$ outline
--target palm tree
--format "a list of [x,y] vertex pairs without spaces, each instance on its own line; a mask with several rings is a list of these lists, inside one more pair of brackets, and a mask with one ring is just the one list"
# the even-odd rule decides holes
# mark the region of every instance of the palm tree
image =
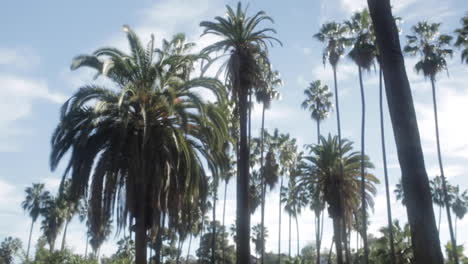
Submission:
[[317,129],[317,144],[321,143],[320,142],[320,122],[324,120],[332,109],[332,104],[330,100],[333,95],[330,91],[327,85],[322,85],[321,80],[317,80],[309,84],[308,89],[304,90],[304,94],[306,98],[301,104],[302,108],[309,111],[313,120],[316,121]]
[[[88,204],[86,200],[83,200],[79,205],[78,212],[78,216],[80,223],[85,223],[85,225],[87,229],[89,228],[88,213]],[[89,232],[86,232],[86,244],[85,249],[84,258],[87,259],[88,252],[89,236]]]
[[[282,86],[282,81],[279,77],[279,72],[271,70],[271,65],[268,63],[261,64],[263,69],[262,73],[263,77],[263,85],[256,90],[256,98],[258,103],[262,103],[262,112],[260,148],[260,161],[261,195],[261,226],[260,230],[262,239],[264,236],[263,232],[265,231],[264,223],[265,213],[265,202],[266,190],[267,182],[265,178],[269,176],[265,175],[266,172],[264,164],[265,136],[264,138],[265,122],[265,111],[271,107],[271,103],[273,99],[279,98],[279,93],[274,89],[278,86]],[[261,259],[261,264],[265,263],[264,262],[264,244],[261,244],[262,246],[260,257]]]
[[457,219],[458,219],[462,220],[464,217],[468,210],[468,190],[463,191],[463,193],[460,193],[460,187],[457,185],[458,186],[454,187],[452,192],[453,196],[452,209],[455,215],[455,237],[457,240]]
[[260,82],[262,73],[258,57],[264,57],[264,62],[268,62],[267,53],[267,41],[276,41],[280,43],[277,39],[268,35],[270,33],[276,33],[274,29],[268,28],[257,30],[259,23],[266,20],[274,21],[262,11],[253,16],[248,16],[245,10],[239,1],[235,12],[230,6],[227,6],[227,13],[225,17],[215,17],[216,22],[205,21],[200,23],[200,26],[204,27],[203,35],[208,34],[215,34],[223,39],[205,48],[202,52],[209,53],[219,51],[230,52],[229,58],[226,62],[226,74],[232,96],[235,102],[239,117],[240,132],[238,172],[237,183],[237,224],[238,232],[237,237],[238,263],[250,263],[250,222],[249,197],[249,159],[250,153],[247,138],[248,96],[251,92],[252,87],[258,87]]
[[33,183],[32,187],[28,187],[25,189],[26,195],[25,199],[21,204],[23,209],[28,212],[32,220],[31,224],[27,250],[26,255],[27,260],[29,260],[29,251],[31,242],[31,238],[34,224],[44,208],[46,203],[50,198],[50,193],[44,189],[45,185],[41,183]]
[[437,107],[437,100],[435,84],[436,80],[436,75],[442,71],[447,70],[447,65],[446,58],[452,56],[453,52],[450,48],[451,36],[443,34],[439,34],[440,23],[419,22],[418,24],[412,27],[413,35],[408,35],[407,38],[408,42],[404,49],[407,54],[414,56],[419,55],[420,59],[415,66],[417,73],[422,72],[425,77],[429,77],[432,87],[432,92],[434,112],[437,150],[438,159],[440,172],[442,180],[442,187],[449,226],[450,236],[454,251],[455,264],[458,264],[458,258],[456,250],[456,243],[453,230],[449,202],[447,186],[443,166],[440,144]]
[[[207,103],[193,90],[202,87],[212,92],[221,102],[224,97],[222,83],[212,78],[192,78],[192,64],[205,57],[187,53],[183,35],[176,35],[173,41],[154,52],[154,37],[149,43],[147,48],[143,47],[139,38],[128,26],[123,26],[130,45],[130,55],[115,48],[100,48],[92,55],[80,55],[73,60],[72,69],[91,67],[115,84],[116,90],[92,84],[82,87],[63,105],[59,123],[52,137],[51,169],[55,170],[65,153],[72,152],[64,177],[71,176],[71,197],[78,198],[89,192],[90,229],[102,231],[117,207],[116,220],[118,229],[125,228],[128,222],[135,223],[136,263],[146,263],[147,231],[153,227],[159,227],[161,214],[176,219],[189,211],[183,209],[189,204],[196,208],[206,199],[207,179],[202,162],[211,161],[214,148],[221,150],[227,135],[227,124],[218,104]],[[211,136],[207,143],[207,132]],[[178,223],[173,221],[168,224]]]
[[458,47],[462,49],[461,58],[462,62],[468,63],[468,16],[464,16],[460,21],[461,21],[462,27],[458,29],[455,30],[456,35],[457,33],[457,38],[455,43],[453,44]]
[[[364,8],[361,12],[357,12],[352,16],[351,20],[346,22],[346,24],[351,35],[353,43],[349,56],[355,63],[358,67],[360,89],[361,95],[361,104],[362,108],[361,117],[361,194],[362,204],[361,208],[362,210],[363,223],[367,223],[367,216],[365,202],[366,204],[365,191],[365,169],[364,165],[365,149],[365,98],[364,88],[362,76],[362,70],[366,70],[369,71],[374,62],[376,55],[376,49],[374,45],[373,36],[371,28],[372,24],[368,10]],[[367,238],[367,224],[363,224],[364,259],[364,263],[367,264],[369,260],[369,248]]]
[[[339,97],[337,79],[337,67],[341,57],[344,55],[346,46],[348,46],[351,44],[350,39],[346,37],[348,29],[344,24],[333,22],[323,24],[319,32],[314,35],[315,38],[321,42],[325,43],[326,41],[326,46],[323,52],[323,64],[326,65],[327,58],[331,66],[333,71],[334,77],[334,84],[335,100],[337,120],[338,139],[341,143],[342,134],[341,136],[341,125],[340,118],[339,101]],[[338,255],[338,264],[341,264],[342,260]],[[340,203],[343,203],[342,198],[339,197]],[[345,223],[340,223],[343,225]]]
[[441,216],[442,212],[442,208],[445,207],[444,201],[444,197],[442,185],[442,181],[440,176],[437,176],[430,180],[430,185],[433,202],[433,203],[439,207],[438,228],[439,234],[440,232]]
[[51,253],[54,251],[55,246],[55,242],[60,231],[62,229],[65,218],[64,206],[60,203],[62,203],[61,199],[57,197],[49,196],[49,198],[44,202],[44,206],[41,212],[43,219],[41,225],[41,229],[45,238],[46,238],[49,245],[49,249]]
[[59,198],[63,207],[63,209],[65,220],[61,248],[62,252],[65,248],[67,229],[68,231],[68,226],[73,217],[79,212],[81,205],[82,201],[78,199],[78,200],[74,199],[71,196],[71,184],[70,180],[65,180],[62,185],[60,191]]
[[380,59],[384,76],[387,99],[402,175],[404,194],[406,198],[408,218],[410,224],[415,260],[419,263],[435,264],[444,262],[437,231],[430,193],[429,182],[425,166],[421,143],[412,96],[399,40],[399,32],[391,9],[390,0],[367,0],[374,27]]
[[100,250],[102,246],[102,245],[107,239],[110,235],[112,231],[112,220],[109,219],[105,224],[97,225],[91,225],[91,227],[89,230],[90,244],[93,250],[93,253],[97,260],[99,260],[100,254]]
[[[361,153],[357,152],[352,152],[353,148],[353,143],[345,139],[341,141],[341,148],[338,137],[331,137],[329,134],[328,138],[321,137],[321,144],[315,145],[308,145],[309,150],[311,155],[304,157],[304,161],[316,167],[317,184],[323,194],[324,198],[328,205],[328,211],[330,216],[333,220],[334,234],[337,258],[338,263],[343,263],[342,250],[342,245],[345,241],[341,234],[345,234],[343,228],[346,228],[346,224],[350,225],[352,220],[353,212],[360,207],[360,181]],[[366,181],[366,206],[373,209],[373,200],[372,198],[376,191],[374,184],[379,183],[378,179],[370,173],[366,173],[365,177]],[[374,167],[367,156],[365,156],[365,167],[369,169]]]

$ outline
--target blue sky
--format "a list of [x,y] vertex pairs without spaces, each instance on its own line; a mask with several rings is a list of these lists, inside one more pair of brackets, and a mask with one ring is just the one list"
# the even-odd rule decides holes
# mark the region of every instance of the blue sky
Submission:
[[[48,162],[51,134],[57,123],[59,106],[81,85],[92,82],[92,73],[86,70],[70,72],[69,67],[72,58],[78,54],[89,53],[104,45],[111,45],[126,49],[126,39],[121,29],[124,24],[130,24],[143,39],[148,39],[152,32],[158,41],[183,31],[202,48],[214,40],[211,36],[200,38],[199,22],[224,13],[224,5],[235,1],[206,0],[124,1],[52,1],[5,1],[0,12],[0,23],[3,33],[0,38],[0,152],[0,240],[9,235],[20,237],[26,244],[30,220],[20,209],[24,188],[35,182],[44,182],[50,190],[55,191],[60,181],[61,171],[50,173]],[[267,113],[267,129],[277,128],[297,138],[300,146],[316,141],[315,125],[299,106],[303,98],[302,92],[310,81],[320,79],[332,87],[331,69],[322,65],[322,45],[312,38],[322,23],[333,20],[340,21],[349,18],[352,12],[365,6],[366,2],[362,0],[271,1],[263,0],[242,1],[250,4],[249,11],[264,10],[275,19],[275,27],[284,46],[276,46],[271,49],[271,61],[280,72],[285,84],[280,90],[282,97]],[[451,183],[458,184],[465,190],[468,186],[466,178],[468,157],[468,123],[459,121],[468,111],[468,68],[460,64],[459,55],[458,50],[449,64],[450,75],[440,74],[437,85],[439,100],[440,132],[446,173]],[[395,15],[403,17],[401,41],[417,21],[444,22],[440,30],[450,34],[459,24],[459,19],[467,10],[466,2],[462,0],[432,0],[394,0],[393,4]],[[414,59],[407,58],[406,63],[414,97],[428,173],[432,177],[438,173],[436,159],[435,134],[429,83],[413,71]],[[338,70],[343,136],[354,141],[357,148],[360,144],[360,102],[357,69],[348,58],[343,58]],[[367,103],[367,151],[376,167],[373,173],[383,180],[379,133],[377,75],[372,71],[364,75]],[[267,225],[270,237],[267,244],[267,250],[276,251],[278,231],[277,215],[278,194],[275,189],[267,199]],[[393,189],[400,175],[388,113],[386,113],[387,139],[391,185]],[[370,232],[375,233],[386,223],[384,188],[381,184],[377,195],[375,210],[371,218]],[[69,229],[68,244],[78,252],[84,251],[84,227],[75,219]],[[300,218],[301,247],[313,240],[313,214],[306,210]],[[232,222],[235,214],[235,185],[228,188],[228,222]],[[394,216],[406,223],[406,212],[391,193]],[[467,244],[468,219],[458,222],[458,241]],[[333,112],[323,125],[322,133],[336,133],[336,117]],[[253,113],[254,135],[259,132],[260,108],[256,107]],[[101,252],[109,255],[116,246],[112,237],[104,246]],[[448,239],[448,227],[443,217],[441,237],[444,244]],[[332,233],[330,222],[325,229],[325,245],[329,245]],[[283,250],[287,252],[287,225],[282,228]],[[293,232],[293,253],[298,243]],[[41,233],[36,225],[33,241]],[[252,224],[259,222],[259,215],[253,215]]]

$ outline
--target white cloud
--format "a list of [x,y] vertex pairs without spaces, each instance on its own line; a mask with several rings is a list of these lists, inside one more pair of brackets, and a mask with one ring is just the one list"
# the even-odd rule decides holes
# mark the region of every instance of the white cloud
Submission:
[[18,127],[16,121],[24,119],[31,115],[33,108],[33,103],[37,100],[44,100],[44,101],[58,104],[63,102],[66,98],[61,94],[49,90],[47,84],[44,80],[35,80],[11,74],[0,74],[0,97],[0,110],[3,114],[0,118],[0,151],[13,151],[18,150],[19,147],[14,136],[25,133],[22,129]]
[[20,69],[30,69],[38,65],[40,61],[40,57],[36,54],[30,49],[26,48],[17,48],[13,49],[9,48],[4,48],[0,47],[0,66],[4,66],[13,67]]

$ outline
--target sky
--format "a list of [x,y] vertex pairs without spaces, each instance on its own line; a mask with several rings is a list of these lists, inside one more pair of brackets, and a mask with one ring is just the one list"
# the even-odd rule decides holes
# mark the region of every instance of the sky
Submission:
[[[88,70],[70,71],[71,58],[80,54],[88,54],[105,45],[128,49],[122,25],[126,24],[132,27],[142,39],[148,40],[153,32],[158,44],[164,38],[168,38],[182,31],[201,48],[213,42],[214,37],[201,37],[200,22],[224,14],[226,4],[234,5],[235,1],[208,0],[114,1],[50,1],[5,1],[0,11],[0,24],[3,30],[0,39],[0,150],[0,240],[7,236],[20,237],[26,247],[30,219],[20,206],[26,187],[38,182],[45,183],[48,190],[55,192],[61,180],[62,167],[51,173],[49,166],[50,141],[52,132],[57,124],[60,105],[81,86],[93,82],[93,73]],[[279,90],[282,99],[274,102],[266,117],[266,129],[277,129],[296,138],[300,147],[315,142],[316,136],[315,124],[308,113],[300,109],[304,90],[311,81],[320,80],[333,88],[333,76],[330,67],[322,64],[322,44],[312,38],[323,22],[342,21],[349,18],[353,12],[366,6],[366,0],[304,0],[284,1],[253,0],[241,2],[249,5],[249,13],[263,10],[275,20],[274,26],[283,45],[276,45],[269,50],[273,65],[281,74],[284,84]],[[448,64],[449,74],[439,73],[437,84],[441,141],[445,172],[451,184],[459,185],[462,190],[468,189],[468,139],[468,123],[460,120],[468,111],[468,68],[460,63],[460,53],[457,49]],[[393,0],[394,14],[403,18],[401,40],[405,42],[405,35],[410,33],[410,27],[419,21],[442,22],[441,32],[452,33],[467,10],[466,2],[462,0],[427,0]],[[430,83],[412,69],[417,59],[406,58],[407,73],[411,84],[428,175],[432,178],[439,173],[436,154],[435,133]],[[360,145],[360,99],[357,67],[345,56],[338,67],[339,90],[343,137],[354,141],[356,150]],[[372,70],[364,74],[367,109],[366,116],[366,150],[376,168],[372,171],[383,183],[383,175],[378,108],[378,81],[376,71]],[[388,111],[385,109],[388,160],[393,216],[406,224],[406,209],[396,200],[393,191],[401,176]],[[269,236],[266,246],[267,251],[277,252],[278,227],[278,193],[277,188],[267,195],[266,222]],[[375,210],[371,213],[369,232],[379,236],[379,229],[387,223],[384,186],[380,183],[375,200]],[[78,253],[83,253],[85,245],[85,228],[76,217],[69,226],[66,244]],[[314,240],[314,216],[310,210],[304,210],[299,218],[300,248]],[[235,216],[235,185],[231,183],[228,187],[226,223],[233,223]],[[323,134],[336,134],[336,117],[333,111],[321,127]],[[458,242],[466,245],[468,234],[468,217],[458,222]],[[115,241],[119,238],[112,235],[100,251],[109,256],[116,248]],[[449,240],[447,218],[443,212],[440,235],[443,245]],[[261,108],[257,106],[253,112],[253,136],[259,133]],[[327,219],[323,245],[329,247],[332,235],[331,221]],[[286,223],[281,229],[282,252],[287,253],[288,230]],[[296,232],[292,232],[292,252],[297,252]],[[260,222],[260,216],[257,212],[252,218],[252,225]],[[41,233],[37,224],[33,236],[34,242]],[[218,206],[217,215],[222,216],[222,207]],[[223,199],[224,193],[221,187],[218,195]],[[284,213],[283,224],[288,222]],[[105,80],[97,79],[101,83],[106,84]]]

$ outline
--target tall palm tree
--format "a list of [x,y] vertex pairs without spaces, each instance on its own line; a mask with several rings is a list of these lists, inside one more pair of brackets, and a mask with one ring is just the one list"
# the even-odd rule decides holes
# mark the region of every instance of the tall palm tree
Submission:
[[468,210],[468,190],[466,190],[461,193],[460,192],[460,188],[458,185],[452,189],[454,190],[452,191],[453,195],[452,209],[455,215],[455,237],[457,240],[457,219],[458,219],[462,220],[466,214]]
[[25,190],[26,195],[25,199],[21,204],[23,209],[28,212],[32,220],[31,224],[27,250],[26,255],[27,260],[29,260],[29,251],[31,242],[31,238],[33,230],[33,227],[37,219],[40,215],[45,206],[46,202],[50,199],[50,193],[45,190],[45,185],[41,183],[33,183],[32,187],[27,187]]
[[68,226],[73,217],[79,212],[81,206],[81,202],[83,202],[79,199],[74,199],[71,195],[71,184],[70,180],[65,180],[62,185],[60,190],[59,199],[61,200],[61,204],[63,207],[63,209],[65,220],[61,248],[62,252],[65,248],[66,240],[66,236],[68,228]]
[[[282,81],[280,78],[278,71],[272,71],[270,63],[262,63],[262,83],[264,84],[257,88],[255,95],[257,102],[262,104],[262,115],[260,141],[260,167],[261,189],[261,227],[260,229],[261,237],[264,241],[264,236],[263,232],[265,231],[264,221],[265,215],[265,201],[267,182],[265,178],[268,177],[265,173],[264,159],[265,145],[265,139],[264,135],[265,125],[265,111],[271,107],[272,100],[279,98],[279,93],[274,89],[278,86],[282,86]],[[264,262],[264,256],[265,252],[264,247],[264,243],[262,243],[261,254],[260,253],[261,264],[265,263]]]
[[310,83],[306,90],[304,90],[304,94],[306,98],[301,104],[302,108],[309,111],[312,119],[316,122],[317,128],[317,144],[321,143],[320,142],[320,123],[327,117],[329,113],[332,109],[332,103],[330,100],[333,95],[330,91],[327,85],[322,85],[321,80],[317,80],[311,83]]
[[65,220],[65,216],[64,207],[61,203],[63,202],[57,197],[50,196],[45,202],[44,208],[42,209],[41,214],[43,218],[41,225],[41,229],[46,240],[49,245],[49,249],[51,253],[54,251],[56,239],[62,228]]
[[[213,147],[221,151],[227,133],[226,121],[218,105],[206,102],[193,90],[202,87],[212,92],[222,102],[224,88],[220,82],[211,78],[192,78],[193,64],[205,56],[186,53],[186,46],[181,35],[175,35],[177,41],[173,41],[154,52],[154,40],[152,36],[147,48],[143,47],[139,38],[128,26],[123,26],[130,45],[130,55],[113,47],[99,49],[92,55],[80,55],[73,60],[72,68],[89,67],[98,71],[98,75],[103,75],[116,85],[116,90],[92,84],[82,87],[63,105],[59,123],[52,137],[51,169],[55,169],[67,151],[72,153],[64,177],[70,176],[72,197],[82,197],[89,192],[90,229],[103,230],[116,208],[116,220],[118,229],[125,228],[128,222],[135,223],[136,263],[147,263],[147,230],[160,225],[160,216],[167,214],[169,219],[176,219],[189,211],[183,210],[188,203],[197,208],[206,199],[207,177],[203,167],[203,161],[211,162]],[[210,136],[208,144],[207,139],[208,131]],[[169,225],[178,223],[172,220]]]
[[414,35],[407,35],[407,44],[404,48],[404,51],[411,56],[419,55],[420,59],[416,64],[415,68],[418,73],[422,72],[425,77],[429,77],[431,82],[434,112],[436,137],[437,153],[440,172],[442,180],[442,187],[449,226],[449,230],[452,244],[455,263],[459,264],[456,248],[457,248],[452,224],[446,179],[443,166],[440,142],[438,121],[437,102],[436,89],[435,85],[436,79],[436,75],[442,71],[447,70],[447,63],[446,58],[452,56],[453,51],[450,47],[452,37],[445,34],[439,34],[440,23],[419,22],[419,23],[411,28]]
[[466,15],[459,21],[461,21],[462,27],[455,30],[456,35],[457,33],[457,38],[454,44],[458,47],[462,49],[461,58],[462,62],[464,62],[468,64],[468,15]]
[[443,262],[443,258],[433,210],[427,173],[425,167],[421,143],[413,101],[400,44],[399,31],[392,13],[390,0],[367,0],[374,27],[385,83],[387,99],[402,175],[402,181],[409,223],[411,228],[412,242],[415,258],[418,263],[434,264]]
[[[361,181],[360,177],[361,157],[361,153],[357,152],[353,152],[353,143],[345,139],[341,141],[341,147],[337,136],[333,137],[329,135],[328,138],[321,137],[321,144],[308,146],[311,155],[304,157],[304,161],[311,164],[316,167],[316,172],[318,188],[323,192],[324,198],[328,205],[328,211],[330,216],[333,220],[334,236],[337,258],[338,263],[343,263],[342,250],[343,243],[346,241],[342,237],[346,224],[350,225],[352,220],[353,212],[360,207],[360,185]],[[366,206],[373,209],[373,197],[376,191],[375,184],[379,183],[378,179],[370,173],[366,173],[365,177],[366,181]],[[374,167],[366,155],[364,162],[367,169],[370,169]]]
[[237,185],[237,227],[238,231],[237,238],[238,245],[237,246],[238,254],[237,263],[250,263],[250,221],[249,198],[249,155],[250,157],[249,145],[247,141],[248,97],[253,87],[258,87],[260,82],[262,73],[258,58],[263,56],[263,61],[268,62],[267,51],[268,48],[267,41],[280,41],[268,34],[276,32],[273,28],[258,29],[258,25],[263,21],[274,21],[262,11],[252,16],[248,16],[246,11],[239,2],[235,11],[228,5],[226,16],[222,17],[215,17],[215,22],[207,21],[199,23],[204,29],[203,35],[210,34],[215,34],[223,39],[205,48],[203,52],[210,53],[218,51],[230,52],[229,59],[225,62],[227,81],[231,90],[232,97],[235,102],[239,117],[239,155]]
[[[321,42],[326,43],[326,47],[324,49],[322,59],[323,57],[323,64],[326,65],[327,58],[329,63],[332,67],[334,78],[334,84],[335,100],[337,121],[338,139],[341,143],[342,134],[341,136],[341,126],[339,104],[338,82],[337,79],[337,67],[339,62],[341,58],[345,52],[345,48],[351,44],[350,39],[346,36],[348,29],[344,24],[333,22],[323,24],[318,33],[314,34],[314,38]],[[342,264],[342,255],[337,256],[338,264]],[[339,197],[340,203],[343,203],[342,199],[343,198]],[[345,223],[340,223],[343,225]],[[341,147],[341,144],[338,145]]]
[[365,95],[362,75],[362,71],[365,70],[369,71],[374,64],[376,54],[376,50],[373,39],[374,37],[371,28],[372,24],[368,10],[365,9],[361,11],[354,13],[350,20],[346,22],[346,24],[351,35],[353,44],[350,53],[349,51],[349,56],[355,63],[358,67],[360,91],[361,95],[361,104],[362,108],[361,115],[361,194],[362,203],[361,210],[362,208],[363,226],[364,258],[364,264],[369,263],[369,248],[367,238],[367,215],[365,203],[366,203],[365,192],[365,169],[364,165],[365,149]]

